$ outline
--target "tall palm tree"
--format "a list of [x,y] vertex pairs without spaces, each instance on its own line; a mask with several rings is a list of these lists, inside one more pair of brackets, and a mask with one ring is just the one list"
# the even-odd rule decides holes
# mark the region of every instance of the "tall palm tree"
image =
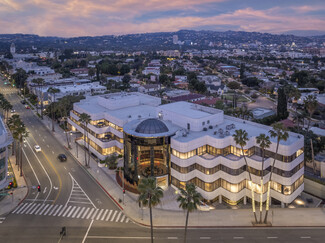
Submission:
[[[82,123],[84,127],[83,126],[84,132],[84,147],[86,148],[86,140],[88,144],[88,156],[90,159],[90,152],[89,148],[90,142],[88,138],[88,124],[90,123],[91,119],[91,118],[88,114],[84,113],[82,113],[81,115],[80,113],[79,122],[81,122]],[[85,156],[85,166],[88,166],[89,164],[89,160],[87,164],[87,160],[86,149],[85,150],[84,148]]]
[[143,206],[149,206],[150,214],[151,235],[151,242],[153,243],[153,229],[152,212],[152,208],[160,203],[160,200],[163,196],[163,192],[162,188],[156,185],[156,179],[153,177],[147,177],[149,178],[144,178],[140,180],[138,187],[138,192],[139,190],[140,194],[138,198],[138,201],[142,203]]
[[52,106],[51,110],[52,122],[52,129],[53,133],[55,131],[54,124],[54,110],[55,112],[54,106],[56,102],[55,101],[55,94],[60,92],[60,89],[51,87],[46,91],[49,93],[53,95],[53,99],[51,99]]
[[67,144],[68,148],[71,149],[70,143],[69,141],[69,137],[67,131],[67,124],[66,119],[68,115],[67,112],[67,107],[69,106],[69,102],[65,99],[61,99],[59,103],[58,102],[59,107],[58,105],[58,110],[59,110],[61,114],[61,118],[64,120],[63,125],[64,123],[64,128],[66,136]]
[[197,209],[197,205],[199,205],[200,201],[201,197],[202,198],[201,194],[196,191],[196,188],[194,184],[193,183],[189,183],[185,185],[185,190],[181,188],[180,190],[180,194],[177,199],[177,200],[179,203],[179,207],[187,211],[186,215],[186,219],[184,237],[184,243],[186,243],[187,231],[188,225],[189,213]]
[[309,114],[307,129],[308,132],[310,127],[312,116],[316,110],[317,108],[318,103],[316,97],[313,95],[308,95],[304,101],[304,104],[305,108]]
[[9,128],[12,132],[13,137],[17,142],[18,140],[18,152],[19,150],[18,157],[16,154],[16,164],[19,164],[20,168],[20,176],[22,176],[22,146],[24,138],[26,138],[28,137],[28,133],[24,124],[21,120],[19,116],[20,115],[14,115],[8,123],[9,123]]
[[[15,143],[19,143],[19,138],[17,133],[14,133],[19,126],[21,122],[20,118],[18,114],[14,114],[13,116],[9,118],[7,124],[9,128],[12,133],[14,140],[12,151],[12,155],[14,155],[16,154],[16,165],[18,165],[18,152],[17,147],[20,147]],[[16,153],[15,152],[16,150]]]
[[5,100],[3,103],[3,107],[2,105],[4,112],[5,110],[5,119],[7,122],[9,115],[9,109],[10,111],[13,107],[9,101]]
[[245,130],[239,129],[240,130],[235,130],[235,134],[233,134],[234,142],[235,140],[236,144],[240,146],[242,151],[247,170],[248,170],[249,180],[251,184],[252,202],[252,209],[254,214],[255,222],[256,223],[258,222],[257,219],[255,207],[255,203],[254,194],[255,185],[252,180],[251,173],[251,169],[248,165],[244,150],[244,146],[246,146],[248,140],[248,134]]
[[262,223],[262,219],[263,203],[263,190],[264,182],[263,184],[264,170],[265,153],[265,149],[270,147],[271,144],[270,137],[265,135],[266,134],[260,134],[260,135],[256,137],[256,142],[262,150],[262,166],[261,177],[261,181],[260,204],[260,223]]
[[[43,94],[41,90],[45,82],[44,83],[44,79],[40,78],[36,78],[38,79],[33,79],[32,82],[33,83],[37,85],[38,89],[38,93],[40,97],[41,107],[41,117],[43,120]],[[37,110],[37,114],[38,112],[38,105],[36,106]]]
[[269,210],[270,190],[270,189],[272,178],[275,162],[278,154],[278,150],[280,142],[281,141],[285,141],[288,139],[289,135],[287,131],[287,130],[283,124],[283,123],[278,122],[280,123],[276,123],[272,126],[272,130],[269,131],[271,137],[277,139],[276,151],[272,165],[269,179],[268,183],[267,194],[266,208],[266,212],[264,220],[264,223],[267,223],[268,212]]

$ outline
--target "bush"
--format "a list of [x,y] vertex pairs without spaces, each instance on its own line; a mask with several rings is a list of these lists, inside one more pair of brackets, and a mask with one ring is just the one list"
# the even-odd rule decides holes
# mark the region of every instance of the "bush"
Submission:
[[207,131],[208,130],[205,126],[203,129],[203,131]]
[[210,124],[209,129],[212,129],[214,127],[211,125]]
[[259,97],[258,96],[257,93],[253,93],[251,96],[251,98],[255,99]]

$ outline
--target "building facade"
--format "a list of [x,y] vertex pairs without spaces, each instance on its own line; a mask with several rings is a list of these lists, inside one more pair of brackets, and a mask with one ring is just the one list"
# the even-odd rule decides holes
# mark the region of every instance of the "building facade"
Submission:
[[[132,183],[137,184],[142,177],[153,176],[157,178],[157,184],[163,187],[183,188],[189,182],[194,183],[204,199],[211,202],[218,200],[234,205],[242,201],[245,203],[250,200],[252,185],[256,193],[255,200],[259,201],[259,194],[263,189],[263,201],[266,201],[266,192],[274,157],[275,161],[271,185],[271,198],[283,204],[290,203],[304,190],[303,178],[304,174],[304,140],[303,136],[290,132],[287,141],[281,141],[276,155],[277,138],[271,138],[271,146],[266,150],[264,166],[262,170],[262,152],[256,141],[256,137],[262,134],[268,135],[271,127],[224,115],[223,111],[187,102],[178,102],[162,105],[160,98],[138,93],[119,93],[90,97],[74,105],[74,109],[70,115],[69,123],[72,129],[83,133],[85,125],[78,120],[81,113],[87,113],[92,118],[88,130],[91,152],[101,159],[114,152],[124,155],[124,169],[125,179]],[[235,142],[233,135],[237,129],[246,130],[249,139],[243,151]],[[262,174],[264,186],[260,188]],[[248,179],[250,170],[252,179]],[[243,154],[247,160],[247,167]],[[80,140],[80,145],[85,142]]]
[[12,143],[13,139],[9,130],[5,125],[2,120],[1,116],[0,119],[0,190],[7,187],[9,182],[7,179],[8,169],[8,154],[9,156],[8,146]]

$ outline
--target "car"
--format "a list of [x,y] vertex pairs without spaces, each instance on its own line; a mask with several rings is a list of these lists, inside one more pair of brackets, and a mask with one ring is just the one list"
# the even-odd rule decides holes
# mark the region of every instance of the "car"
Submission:
[[11,109],[11,113],[15,113],[16,112],[15,109]]
[[59,153],[58,158],[61,162],[63,162],[67,161],[67,158],[65,154],[60,154]]
[[34,148],[36,152],[41,152],[41,147],[39,145],[35,145]]
[[25,105],[26,110],[27,109],[29,109],[31,108],[27,105]]
[[21,104],[26,104],[26,101],[25,100],[21,100]]

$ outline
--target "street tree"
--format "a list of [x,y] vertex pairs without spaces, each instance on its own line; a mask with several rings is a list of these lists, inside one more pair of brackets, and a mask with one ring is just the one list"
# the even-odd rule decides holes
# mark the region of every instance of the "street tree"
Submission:
[[55,100],[55,95],[60,92],[60,89],[51,87],[46,91],[51,94],[52,94],[53,97],[51,97],[51,103],[53,103],[52,110],[51,108],[52,124],[52,129],[53,133],[55,131],[54,122],[55,117],[54,116],[55,106],[54,108]]
[[277,139],[276,151],[274,157],[272,165],[269,179],[268,184],[267,192],[266,211],[264,221],[264,223],[267,223],[267,219],[268,215],[270,198],[270,190],[272,178],[273,173],[276,160],[278,153],[278,152],[280,141],[285,141],[288,139],[289,135],[287,131],[287,130],[283,124],[283,123],[278,122],[280,123],[276,123],[272,126],[272,130],[269,131],[271,137]]
[[261,174],[260,199],[260,220],[259,222],[261,225],[262,221],[263,203],[263,188],[264,184],[263,180],[264,174],[264,168],[265,154],[265,150],[270,147],[271,144],[270,137],[264,134],[260,134],[260,135],[256,137],[256,143],[258,144],[262,151],[262,167]]
[[138,185],[138,190],[140,194],[138,198],[138,201],[144,206],[148,206],[150,211],[150,216],[151,236],[151,243],[153,243],[153,227],[152,212],[152,208],[160,203],[160,200],[163,196],[163,192],[162,188],[156,185],[156,179],[153,177],[147,177],[149,178],[145,178],[141,179]]
[[179,201],[179,207],[186,211],[186,219],[185,226],[184,239],[184,243],[186,243],[187,233],[189,214],[189,213],[195,210],[197,210],[197,207],[200,203],[201,198],[202,198],[201,194],[196,191],[196,186],[192,183],[187,183],[185,186],[185,191],[182,187],[180,190],[180,194],[177,198],[178,203]]
[[236,144],[240,146],[242,151],[242,155],[243,155],[246,166],[248,172],[249,178],[249,183],[251,188],[252,200],[252,208],[255,220],[255,223],[258,223],[256,213],[255,204],[254,193],[255,189],[255,185],[252,180],[251,173],[251,167],[249,167],[245,154],[244,147],[246,146],[248,139],[249,141],[248,134],[245,130],[239,129],[240,130],[235,130],[235,133],[233,134],[233,138]]
[[89,160],[87,164],[86,142],[87,144],[88,142],[88,157],[90,161],[90,152],[89,148],[90,142],[88,138],[88,124],[90,123],[91,119],[91,118],[88,114],[84,113],[82,113],[79,118],[79,122],[83,124],[84,134],[84,148],[85,162],[85,166],[88,167],[89,165]]

